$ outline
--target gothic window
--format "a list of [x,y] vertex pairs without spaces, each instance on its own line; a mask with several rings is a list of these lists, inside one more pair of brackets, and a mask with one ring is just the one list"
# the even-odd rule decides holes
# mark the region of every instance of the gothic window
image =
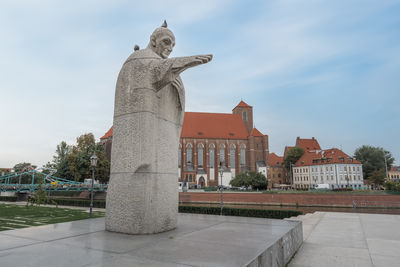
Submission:
[[226,145],[222,144],[220,146],[220,162],[226,163],[225,162],[225,146]]
[[245,149],[245,145],[243,144],[242,143],[240,150],[240,156],[241,162],[240,160],[241,165],[245,165],[246,163],[245,164],[246,157],[245,153],[246,153]]
[[210,145],[209,150],[209,164],[210,168],[214,168],[215,156],[215,152],[214,145]]
[[190,144],[189,143],[186,147],[186,162],[188,163],[192,163],[192,145]]
[[234,169],[236,164],[235,163],[235,146],[232,144],[230,147],[230,166],[233,170]]
[[182,157],[181,159],[182,156],[182,150],[181,145],[179,145],[178,154],[178,167],[182,167],[181,166]]
[[204,148],[203,144],[199,144],[198,147],[198,165],[199,167],[203,167],[203,146]]

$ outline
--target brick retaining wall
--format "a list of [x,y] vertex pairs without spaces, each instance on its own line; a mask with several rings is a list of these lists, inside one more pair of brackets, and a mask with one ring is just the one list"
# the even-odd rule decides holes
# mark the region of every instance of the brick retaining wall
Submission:
[[[296,193],[274,194],[250,193],[223,193],[223,199],[225,203],[256,204],[275,204],[296,205],[296,204],[308,206],[306,205],[343,206],[353,206],[353,201],[362,202],[366,201],[371,202],[395,202],[400,203],[400,195],[384,195],[340,194],[308,194]],[[198,192],[179,192],[179,201],[182,203],[194,203],[198,202],[213,203],[220,203],[220,193]]]

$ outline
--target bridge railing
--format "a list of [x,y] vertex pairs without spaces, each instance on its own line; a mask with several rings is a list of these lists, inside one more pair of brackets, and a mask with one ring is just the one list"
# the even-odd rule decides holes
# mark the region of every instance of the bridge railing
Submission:
[[[19,192],[34,191],[38,190],[39,186],[42,186],[43,189],[47,191],[69,191],[73,190],[78,191],[91,191],[91,184],[84,183],[65,179],[63,178],[57,177],[44,173],[35,170],[31,170],[25,172],[8,174],[0,177],[0,191],[10,191]],[[105,191],[109,185],[106,184],[94,184],[94,191]],[[22,183],[21,177],[25,175],[31,175],[31,183]],[[39,179],[39,183],[37,183]]]

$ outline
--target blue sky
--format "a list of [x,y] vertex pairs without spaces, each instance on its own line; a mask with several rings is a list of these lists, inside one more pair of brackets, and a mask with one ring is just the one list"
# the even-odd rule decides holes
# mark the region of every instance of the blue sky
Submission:
[[185,56],[210,53],[215,56],[211,63],[189,70],[182,75],[187,94],[186,111],[229,113],[241,99],[254,107],[254,122],[256,127],[270,138],[270,151],[281,155],[285,145],[294,145],[297,136],[304,138],[316,137],[323,148],[339,147],[352,156],[355,149],[363,144],[383,147],[391,152],[399,165],[400,152],[400,1],[379,0],[345,1],[177,1],[30,1],[0,1],[0,98],[0,167],[11,167],[23,160],[40,166],[52,159],[56,146],[63,140],[72,145],[80,134],[91,132],[99,139],[112,125],[115,83],[122,64],[137,43],[143,49],[147,44],[151,33],[165,18],[176,37],[176,46],[171,56]]

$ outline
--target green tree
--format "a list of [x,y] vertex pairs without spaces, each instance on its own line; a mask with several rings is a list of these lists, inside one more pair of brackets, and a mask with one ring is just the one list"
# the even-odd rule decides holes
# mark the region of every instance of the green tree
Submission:
[[385,171],[385,157],[386,159],[386,168],[390,169],[395,159],[394,159],[389,151],[387,151],[380,147],[376,147],[364,145],[361,147],[356,149],[354,156],[356,159],[362,163],[364,179],[370,179],[374,171],[383,170]]
[[43,181],[42,178],[39,182],[38,189],[35,193],[33,198],[30,199],[30,201],[32,204],[34,203],[39,206],[42,204],[46,204],[48,202],[48,198],[47,193],[43,188]]
[[[45,166],[45,167],[57,170],[55,174],[54,175],[61,178],[69,179],[73,179],[74,177],[71,171],[70,170],[68,162],[68,157],[71,153],[72,151],[72,147],[68,145],[65,141],[63,141],[58,145],[57,146],[56,151],[54,156],[52,162],[48,162]],[[48,173],[46,170],[43,172]]]
[[372,171],[369,177],[369,180],[377,186],[379,185],[383,185],[385,180],[386,173],[385,169],[378,169],[380,170],[376,170]]
[[13,168],[15,172],[23,172],[33,169],[35,169],[37,166],[30,164],[32,163],[23,162],[21,163],[16,164]]
[[72,174],[73,180],[82,182],[86,178],[91,178],[90,158],[95,152],[98,159],[97,165],[95,169],[95,177],[103,183],[107,182],[109,178],[110,163],[106,158],[104,147],[100,144],[96,144],[94,136],[92,133],[90,133],[79,136],[77,139],[77,144],[73,146],[71,152],[67,158],[69,169]]
[[235,187],[240,187],[242,186],[247,187],[251,186],[254,190],[255,189],[263,190],[267,188],[267,182],[266,177],[262,174],[258,172],[250,171],[246,171],[248,172],[241,173],[235,176],[235,178],[230,181],[230,184]]
[[[37,166],[30,163],[24,162],[23,162],[15,165],[13,168],[15,172],[20,173],[26,172],[31,170],[36,169]],[[21,184],[26,184],[31,183],[32,179],[32,175],[28,174],[24,174],[17,178],[18,180],[13,182],[19,182],[19,179],[21,179]]]
[[288,171],[290,170],[290,166],[291,164],[295,164],[301,157],[304,153],[304,149],[300,147],[294,147],[289,150],[286,155],[283,162],[285,167]]

